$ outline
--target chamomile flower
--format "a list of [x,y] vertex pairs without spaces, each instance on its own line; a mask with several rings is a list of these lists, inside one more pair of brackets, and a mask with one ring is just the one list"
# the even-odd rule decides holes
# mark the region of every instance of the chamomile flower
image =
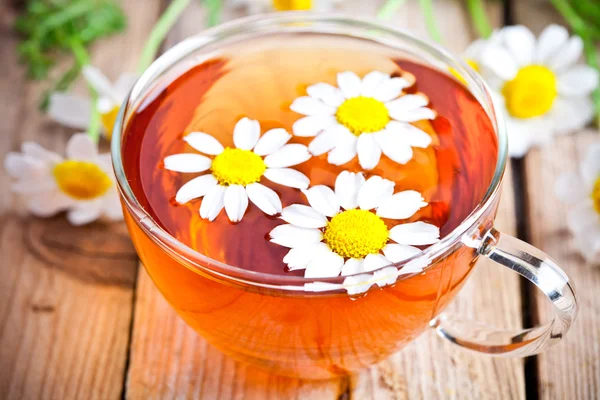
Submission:
[[410,123],[416,121],[435,118],[436,113],[427,107],[429,100],[423,94],[402,94],[403,89],[414,84],[414,77],[409,74],[393,78],[388,74],[377,71],[370,72],[361,80],[355,73],[348,71],[337,74],[337,87],[324,83],[318,83],[307,87],[307,96],[295,99],[289,109],[305,116],[293,124],[293,134],[302,137],[315,137],[309,145],[309,150],[315,157],[328,152],[328,162],[335,165],[345,164],[357,156],[361,167],[366,170],[373,169],[379,162],[382,153],[399,164],[406,164],[413,156],[412,147],[427,148],[432,140],[428,134]]
[[234,8],[241,7],[245,7],[251,15],[253,14],[275,10],[280,11],[311,10],[320,11],[328,11],[332,9],[336,3],[338,3],[342,0],[231,0],[231,4]]
[[[394,193],[394,182],[373,175],[367,181],[362,174],[343,171],[336,177],[335,190],[323,185],[318,185],[304,191],[310,206],[294,204],[282,209],[281,218],[288,223],[276,227],[269,233],[271,242],[291,249],[283,259],[290,270],[305,270],[304,278],[326,278],[351,275],[348,285],[353,286],[360,281],[362,286],[374,281],[353,275],[368,273],[407,259],[421,252],[416,246],[429,245],[439,240],[439,227],[423,222],[401,223],[389,229],[384,220],[403,220],[411,217],[420,209],[427,205],[420,193],[411,190]],[[390,275],[389,279],[381,281],[381,285],[392,283],[399,274],[390,270],[382,273]]]
[[261,129],[258,121],[242,118],[235,126],[233,134],[234,148],[224,147],[214,137],[202,132],[192,132],[182,139],[197,151],[215,157],[211,159],[201,154],[185,153],[167,156],[164,160],[164,165],[167,170],[185,173],[195,173],[210,172],[190,180],[179,189],[175,198],[178,203],[182,204],[204,196],[200,209],[200,217],[213,221],[224,207],[230,221],[237,222],[241,220],[247,208],[249,200],[266,214],[273,215],[280,213],[283,205],[276,192],[260,183],[263,177],[275,183],[285,186],[301,189],[307,188],[310,180],[302,173],[289,167],[305,162],[311,157],[306,146],[299,144],[286,144],[292,136],[283,128],[272,129],[260,136]]
[[569,228],[574,234],[575,245],[588,262],[600,266],[600,141],[590,147],[586,156],[581,163],[578,172],[565,173],[556,180],[555,191],[558,197],[570,206],[567,222]]
[[[137,75],[125,73],[120,75],[117,81],[113,84],[108,79],[100,70],[87,64],[82,71],[83,75],[89,85],[98,93],[99,97],[97,103],[97,107],[105,136],[110,140],[113,128],[121,105],[137,79]],[[50,97],[50,101],[48,111],[49,116],[56,121],[64,125],[77,129],[87,129],[90,120],[91,102],[89,98],[67,93],[55,92]]]
[[47,150],[33,142],[22,143],[21,153],[10,152],[4,160],[5,171],[17,181],[11,186],[13,191],[19,193],[25,198],[28,210],[36,216],[49,217],[63,211],[67,211],[67,220],[74,225],[84,225],[102,217],[113,221],[122,219],[122,212],[116,187],[109,154],[99,154],[96,144],[84,133],[71,136],[66,148],[66,159],[55,153]]
[[523,26],[510,26],[498,31],[488,42],[479,42],[471,51],[483,77],[495,92],[495,100],[507,117],[507,131],[509,138],[509,151],[512,157],[522,157],[533,146],[545,143],[555,134],[567,133],[585,126],[594,116],[594,107],[590,94],[598,85],[598,72],[588,65],[575,65],[582,54],[583,42],[579,36],[570,36],[564,27],[550,24],[537,39],[529,29]]

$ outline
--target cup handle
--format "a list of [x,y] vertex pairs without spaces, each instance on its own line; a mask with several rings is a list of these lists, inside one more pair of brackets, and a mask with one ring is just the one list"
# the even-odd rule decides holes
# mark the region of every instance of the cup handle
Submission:
[[554,319],[543,326],[520,330],[501,330],[490,328],[481,323],[450,318],[442,313],[429,323],[434,328],[438,335],[461,347],[478,352],[495,356],[522,357],[537,354],[562,339],[569,329],[577,314],[577,302],[573,284],[563,270],[547,255],[538,249],[514,237],[499,232],[492,228],[484,237],[478,249],[478,253],[516,272],[541,289],[553,305]]

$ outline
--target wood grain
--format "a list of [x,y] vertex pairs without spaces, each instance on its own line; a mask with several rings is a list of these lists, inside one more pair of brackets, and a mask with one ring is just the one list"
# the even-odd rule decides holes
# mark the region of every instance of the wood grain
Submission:
[[[383,363],[350,378],[316,383],[266,375],[262,371],[229,360],[208,344],[181,321],[155,288],[144,270],[140,267],[135,313],[127,396],[132,399],[151,398],[191,398],[205,399],[224,398],[304,398],[325,399],[348,398],[366,399],[407,398],[524,398],[523,370],[521,361],[492,359],[470,354],[445,344],[431,332],[427,332],[412,345]],[[450,311],[468,318],[481,319],[500,327],[519,327],[521,322],[518,277],[483,260]],[[474,36],[469,32],[465,11],[456,1],[436,1],[436,12],[448,45],[457,53],[464,49]],[[167,41],[168,46],[191,34],[199,32],[199,21],[204,21],[204,13],[200,6],[192,5],[175,28]],[[402,7],[390,22],[396,26],[414,31],[425,37],[425,27],[416,1],[410,1]],[[513,196],[509,172],[497,224],[500,230],[514,234],[515,229]],[[342,8],[349,14],[374,15],[382,2],[363,2],[346,0]],[[499,21],[499,13],[496,6],[495,17]]]
[[[561,173],[577,170],[590,144],[600,141],[599,130],[590,128],[574,135],[556,138],[551,144],[530,152],[525,158],[525,175],[527,186],[527,205],[530,242],[545,251],[559,263],[575,283],[580,310],[577,320],[564,340],[537,357],[539,394],[541,399],[591,399],[600,397],[600,304],[597,300],[597,292],[600,285],[600,269],[587,265],[576,249],[566,223],[569,207],[558,200],[554,194],[555,181]],[[517,22],[525,23],[538,35],[549,23],[566,24],[549,3],[537,0],[518,1],[515,9]],[[537,317],[541,322],[547,322],[553,317],[548,305],[548,300],[531,284],[531,291],[536,295]]]
[[[25,216],[17,197],[2,189],[0,200],[0,251],[2,255],[0,287],[0,399],[116,399],[121,395],[129,338],[133,290],[136,277],[137,258],[123,226],[94,224],[84,228],[71,228],[62,216],[47,220]],[[51,122],[38,111],[38,102],[44,87],[26,82],[23,68],[18,65],[16,53],[17,38],[8,22],[3,20],[0,35],[0,56],[2,60],[0,71],[0,157],[12,150],[17,150],[23,140],[34,140],[46,147],[62,153],[71,132]],[[131,16],[127,42],[122,37],[105,41],[95,47],[93,61],[114,79],[124,66],[129,67],[150,28],[149,22],[156,18],[158,10],[145,0],[130,0],[122,2],[127,13]],[[10,180],[2,170],[0,180],[3,189],[10,187]]]

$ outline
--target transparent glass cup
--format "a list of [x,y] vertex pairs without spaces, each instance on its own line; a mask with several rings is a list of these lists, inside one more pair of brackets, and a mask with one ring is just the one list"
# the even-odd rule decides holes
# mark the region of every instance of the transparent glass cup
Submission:
[[[127,225],[139,255],[149,275],[163,295],[186,322],[209,342],[232,357],[267,369],[274,373],[304,378],[319,379],[346,374],[385,359],[432,326],[440,336],[460,346],[477,352],[500,356],[525,356],[535,354],[561,339],[568,330],[576,315],[577,305],[573,286],[566,274],[543,252],[517,239],[494,230],[494,223],[507,156],[505,131],[501,116],[496,113],[488,88],[478,75],[462,62],[437,46],[415,38],[408,33],[359,19],[301,13],[284,13],[234,21],[185,40],[156,60],[135,85],[120,111],[112,139],[112,155]],[[299,277],[277,276],[245,270],[213,260],[191,249],[167,233],[147,214],[134,195],[124,171],[122,150],[123,134],[132,114],[152,90],[184,72],[192,66],[210,58],[218,49],[263,35],[272,37],[298,33],[314,33],[358,38],[391,48],[404,56],[445,72],[451,69],[462,76],[466,85],[486,111],[496,131],[498,142],[498,156],[494,176],[482,201],[457,228],[422,253],[397,265],[398,269],[411,265],[425,266],[422,272],[355,276],[354,285],[370,288],[365,296],[350,296],[342,278],[326,279],[327,287],[316,290],[315,281]],[[447,316],[443,310],[459,291],[481,255],[520,274],[542,290],[553,306],[554,319],[545,325],[525,330],[501,330]],[[376,283],[389,282],[390,278],[396,283],[380,287]]]

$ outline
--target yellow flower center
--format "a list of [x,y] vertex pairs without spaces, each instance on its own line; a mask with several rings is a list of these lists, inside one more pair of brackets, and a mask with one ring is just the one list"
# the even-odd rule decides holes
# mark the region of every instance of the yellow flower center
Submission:
[[219,184],[227,186],[232,184],[245,185],[258,182],[266,169],[266,165],[261,157],[251,151],[234,148],[225,148],[223,152],[215,157],[212,163],[211,170],[214,177],[218,180]]
[[502,93],[505,98],[508,112],[513,116],[519,118],[530,118],[543,115],[550,110],[557,95],[557,79],[553,72],[544,66],[534,65],[530,65],[519,70],[514,79],[505,83]]
[[112,179],[99,166],[92,162],[68,160],[58,163],[53,169],[53,175],[60,190],[70,197],[79,200],[92,200],[105,194],[112,185]]
[[595,210],[600,214],[600,175],[597,180],[595,182],[591,195]]
[[374,254],[379,253],[386,244],[388,240],[389,233],[387,227],[382,219],[373,213],[365,210],[354,209],[341,212],[332,218],[325,228],[323,237],[325,242],[334,252],[343,257],[348,258],[363,258],[369,254]]
[[384,103],[373,98],[360,96],[359,97],[351,98],[347,100],[338,107],[336,114],[337,121],[347,127],[354,135],[359,136],[363,133],[370,133],[382,130],[390,120],[387,108]]
[[105,132],[106,137],[110,140],[112,136],[113,129],[118,115],[119,110],[119,106],[115,106],[109,111],[105,113],[100,113],[100,120]]
[[281,11],[300,10],[310,10],[312,6],[312,0],[273,0],[273,7],[277,10]]

